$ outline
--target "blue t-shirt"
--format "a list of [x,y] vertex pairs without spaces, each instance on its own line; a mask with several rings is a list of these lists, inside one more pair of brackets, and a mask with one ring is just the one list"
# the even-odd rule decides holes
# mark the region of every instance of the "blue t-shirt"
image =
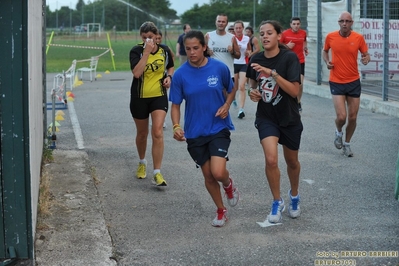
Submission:
[[174,104],[180,105],[185,99],[185,113],[184,132],[187,139],[213,135],[224,129],[234,130],[234,126],[229,115],[224,119],[215,116],[216,112],[226,101],[225,91],[231,93],[234,86],[229,69],[225,64],[217,60],[208,57],[208,61],[206,65],[199,68],[191,66],[189,63],[184,64],[177,69],[174,75],[170,89],[169,100]]

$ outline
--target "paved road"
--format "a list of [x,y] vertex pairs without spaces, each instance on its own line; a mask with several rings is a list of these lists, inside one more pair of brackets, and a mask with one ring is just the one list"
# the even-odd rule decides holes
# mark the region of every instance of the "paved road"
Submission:
[[[188,154],[185,143],[179,143],[172,138],[171,122],[168,115],[168,127],[165,131],[165,151],[162,172],[169,185],[164,188],[153,187],[150,178],[139,180],[134,177],[138,159],[134,143],[135,129],[128,107],[131,74],[126,72],[115,72],[104,76],[93,82],[85,81],[83,85],[74,89],[75,100],[72,106],[76,113],[83,137],[83,146],[99,180],[98,193],[105,219],[113,244],[114,256],[120,265],[310,265],[338,258],[352,265],[399,265],[399,204],[394,198],[395,170],[399,144],[399,119],[363,109],[359,112],[358,126],[352,141],[353,158],[346,158],[333,146],[334,130],[334,112],[331,100],[307,94],[303,98],[303,120],[304,128],[299,158],[302,166],[300,187],[302,215],[297,219],[291,219],[284,213],[282,226],[262,227],[256,222],[263,222],[269,212],[272,199],[264,173],[264,158],[254,126],[255,103],[247,101],[245,118],[241,121],[235,117],[237,110],[231,108],[236,129],[232,134],[232,142],[229,152],[228,167],[241,193],[241,200],[235,208],[229,208],[229,222],[224,228],[213,228],[210,223],[214,217],[216,209],[204,186],[201,171],[197,169]],[[57,150],[79,149],[71,123],[71,107],[58,133]],[[280,155],[281,189],[285,200],[289,185],[283,157]],[[372,251],[391,251],[380,257],[372,257]],[[148,170],[152,169],[151,157],[148,152]],[[343,251],[361,251],[366,253],[347,253]],[[52,82],[51,73],[47,79]]]

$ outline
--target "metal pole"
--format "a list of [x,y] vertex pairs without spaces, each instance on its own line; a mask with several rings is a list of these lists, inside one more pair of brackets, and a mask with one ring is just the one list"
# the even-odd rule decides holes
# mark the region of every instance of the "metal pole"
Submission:
[[347,10],[350,14],[352,11],[352,0],[347,0]]
[[384,30],[383,28],[384,34],[384,39],[383,43],[384,55],[383,69],[382,96],[382,100],[387,102],[388,98],[388,90],[389,68],[389,16],[390,12],[389,7],[389,0],[384,0],[383,3],[383,16]]
[[46,0],[42,0],[42,12],[43,16],[42,23],[42,66],[43,79],[42,81],[43,89],[43,100],[42,98],[43,104],[43,129],[46,129],[43,133],[43,137],[46,141],[47,140],[47,124],[48,120],[47,113],[47,85],[46,64],[46,56],[48,47],[46,47],[46,23],[45,14]]
[[256,6],[256,0],[254,0],[253,3],[253,27],[255,31],[256,23],[256,9],[255,4]]
[[71,6],[72,8],[72,3],[70,3],[70,30],[72,35],[72,9]]
[[317,69],[317,74],[316,81],[317,85],[321,85],[322,79],[322,66],[323,68],[322,59],[322,55],[321,57],[322,49],[322,27],[321,23],[322,13],[322,6],[321,1],[317,1],[317,22],[318,20],[317,27],[317,63],[319,67]]
[[299,1],[297,0],[292,0],[292,17],[299,17]]
[[[127,5],[127,32],[129,32],[129,21],[130,19],[129,14],[129,9],[130,11],[129,6],[130,5]],[[129,3],[129,0],[128,0],[128,4]]]
[[[93,0],[93,23],[95,23],[95,3]],[[93,26],[94,28],[94,25]]]
[[101,25],[103,30],[105,30],[105,13],[104,2],[103,5],[102,18]]
[[56,3],[56,27],[58,30],[58,0]]
[[363,10],[362,14],[363,18],[367,18],[367,7],[368,5],[367,0],[363,0]]
[[84,6],[82,3],[81,8],[81,13],[82,17],[81,26],[83,26],[84,22]]

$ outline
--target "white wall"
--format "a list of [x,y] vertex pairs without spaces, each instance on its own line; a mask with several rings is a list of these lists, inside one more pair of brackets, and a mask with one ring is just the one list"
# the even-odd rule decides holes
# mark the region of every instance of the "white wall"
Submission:
[[[324,47],[325,36],[330,32],[339,30],[338,18],[343,11],[347,11],[347,1],[345,0],[334,2],[323,2],[321,14],[323,20],[319,21],[317,19],[317,0],[308,0],[308,35],[307,39],[308,43],[307,45],[310,52],[306,59],[305,68],[305,75],[308,80],[316,81],[317,69],[318,66],[322,66],[322,82],[328,82],[329,78],[329,72],[323,60],[317,64],[317,53],[322,53],[322,51],[317,51],[317,27],[318,23],[321,23],[322,29],[322,43]],[[359,32],[361,31],[360,16],[360,0],[352,0],[352,11],[351,13],[354,21],[353,30]]]
[[28,0],[28,51],[27,55],[29,83],[29,121],[30,157],[31,191],[32,223],[32,228],[33,232],[32,239],[34,239],[37,219],[37,211],[39,191],[43,144],[43,77],[42,70],[43,66],[42,51],[42,23],[43,19],[42,12],[42,0]]

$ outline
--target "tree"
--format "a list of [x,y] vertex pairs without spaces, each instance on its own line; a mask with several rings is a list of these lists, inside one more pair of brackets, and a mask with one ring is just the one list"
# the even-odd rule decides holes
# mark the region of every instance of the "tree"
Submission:
[[259,6],[259,10],[257,10],[258,15],[259,14],[263,14],[261,15],[258,20],[260,24],[261,21],[268,20],[275,20],[279,22],[285,28],[289,28],[290,26],[290,20],[292,16],[292,4],[291,0],[275,0],[273,1],[265,1]]
[[83,6],[84,8],[85,4],[83,0],[78,0],[78,4],[77,2],[75,9],[76,7],[76,11],[77,9],[78,11],[82,9]]
[[[59,27],[64,22],[65,26],[70,25],[70,14],[72,14],[72,25],[78,25],[89,22],[93,22],[93,15],[96,23],[102,22],[105,30],[109,30],[115,25],[119,30],[127,28],[129,16],[129,29],[137,29],[142,22],[151,20],[156,23],[160,28],[164,24],[157,19],[161,17],[163,21],[169,22],[178,18],[176,11],[171,9],[169,0],[126,0],[130,5],[130,7],[123,3],[117,0],[105,0],[87,1],[79,0],[76,6],[76,10],[72,10],[68,7],[62,7],[58,12],[58,17]],[[283,26],[288,27],[291,16],[291,0],[210,0],[210,3],[201,5],[194,4],[192,8],[184,13],[181,17],[182,23],[188,23],[194,28],[210,29],[215,27],[215,19],[218,14],[224,13],[228,15],[229,21],[241,20],[246,21],[256,28],[262,20],[273,19],[278,20]],[[46,11],[46,22],[48,27],[56,27],[56,12],[51,12],[48,8]],[[253,25],[253,8],[254,2],[256,5],[256,25]]]
[[257,22],[255,23],[258,25],[253,25],[253,10],[254,0],[211,0],[209,4],[205,4],[200,7],[196,5],[191,9],[181,15],[182,23],[187,23],[193,26],[196,25],[201,25],[201,27],[209,29],[215,27],[215,20],[217,15],[222,13],[227,14],[230,22],[237,20],[247,21],[256,29],[261,21],[270,19],[277,20],[284,26],[288,27],[291,16],[291,11],[292,5],[291,0],[279,0],[267,1],[263,0],[255,2],[256,8],[255,14]]
[[[162,20],[171,21],[178,18],[176,11],[171,9],[169,0],[148,0],[144,1],[138,0],[126,0],[129,4],[129,6],[117,0],[96,0],[88,1],[78,0],[75,9],[71,11],[70,7],[64,6],[53,12],[46,5],[46,21],[47,27],[52,28],[62,25],[69,26],[71,21],[73,25],[80,25],[84,23],[96,21],[94,22],[98,23],[102,22],[104,27],[111,29],[115,24],[118,29],[126,29],[128,21],[127,22],[128,12],[129,12],[130,19],[129,24],[131,29],[137,27],[137,23],[141,24],[142,22],[150,20],[158,24],[164,24],[159,22],[158,18],[162,17]],[[72,13],[72,21],[70,19]]]

